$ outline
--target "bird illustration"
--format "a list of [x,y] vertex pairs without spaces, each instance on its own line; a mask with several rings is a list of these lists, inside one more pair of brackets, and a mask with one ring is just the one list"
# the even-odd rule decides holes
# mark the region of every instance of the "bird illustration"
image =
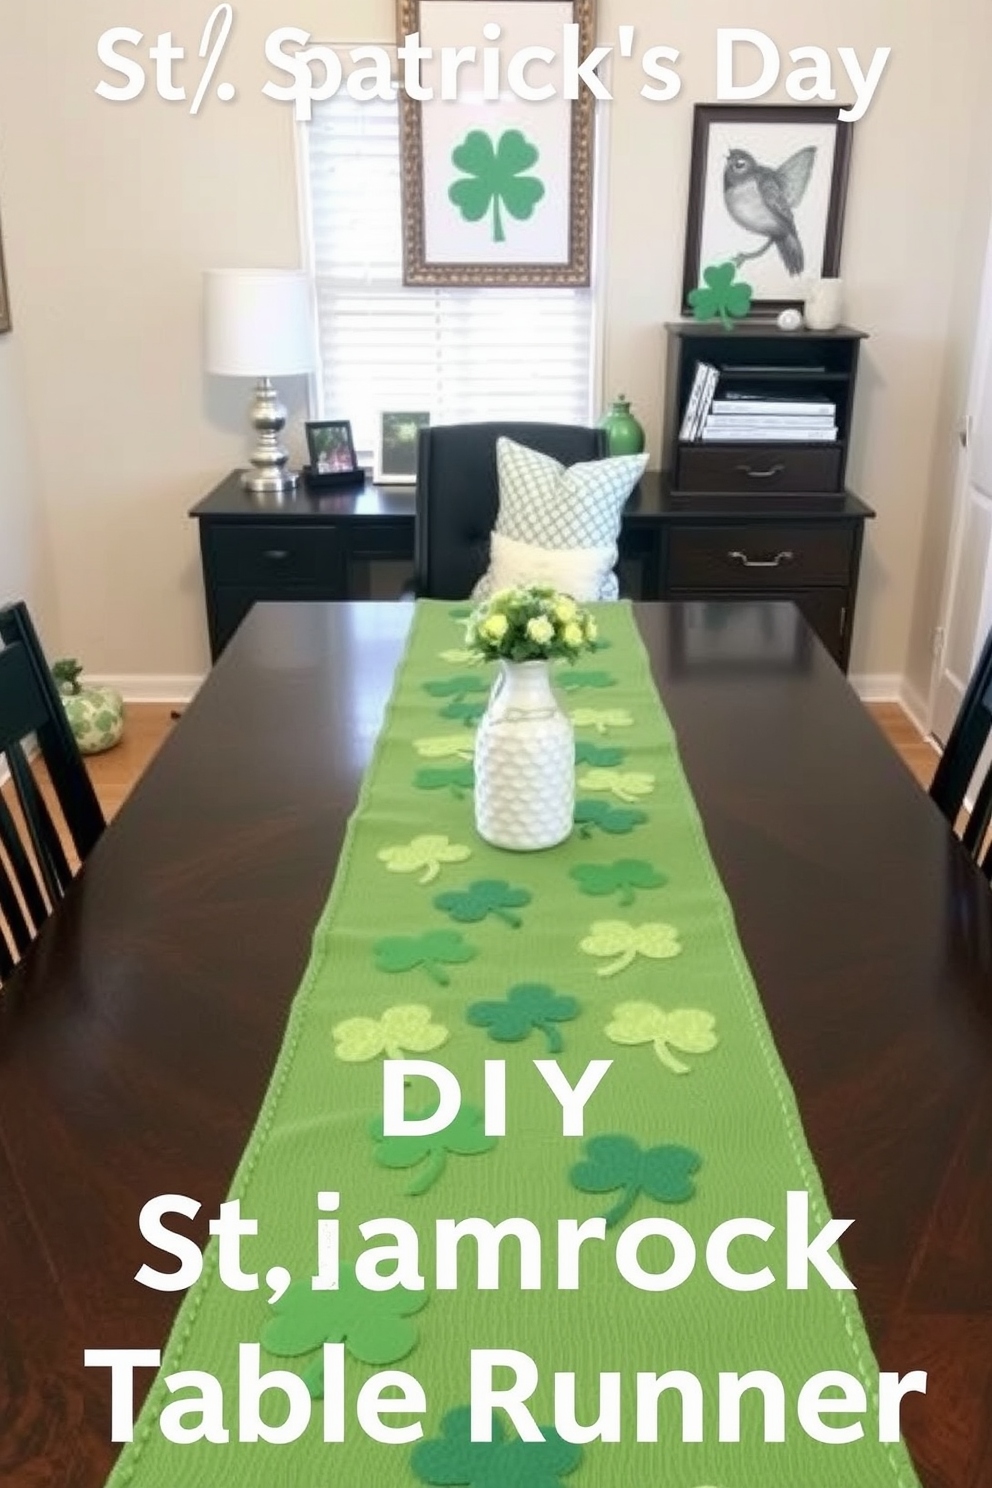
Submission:
[[796,228],[794,210],[801,202],[808,187],[816,157],[817,146],[807,146],[793,154],[778,169],[759,164],[747,150],[733,148],[729,153],[724,174],[724,199],[728,212],[735,222],[749,232],[766,239],[759,249],[737,255],[735,262],[738,268],[746,261],[760,257],[775,245],[790,276],[798,277],[805,267],[804,250]]

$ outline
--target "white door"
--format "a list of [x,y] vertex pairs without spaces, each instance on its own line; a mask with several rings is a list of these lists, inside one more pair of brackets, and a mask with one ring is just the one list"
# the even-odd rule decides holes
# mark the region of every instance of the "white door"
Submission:
[[945,744],[979,652],[992,623],[992,245],[990,241],[967,418],[964,427],[951,558],[943,608],[942,639],[931,699],[930,730],[938,741]]

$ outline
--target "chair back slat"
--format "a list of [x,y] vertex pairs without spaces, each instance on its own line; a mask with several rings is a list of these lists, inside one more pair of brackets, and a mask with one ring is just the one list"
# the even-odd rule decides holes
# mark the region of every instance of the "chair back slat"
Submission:
[[[29,918],[31,927],[27,936],[28,944],[33,933],[37,933],[47,916],[51,906],[44,896],[33,865],[22,841],[19,829],[5,800],[0,796],[0,841],[13,875],[8,881],[17,901],[23,906],[24,915]],[[23,954],[26,948],[4,903],[2,908],[20,952]]]
[[951,824],[955,824],[964,803],[992,730],[992,632],[990,632],[968,685],[930,788],[930,796]]
[[34,854],[51,908],[64,896],[72,877],[56,828],[37,782],[20,744],[8,746],[7,756],[19,803],[27,828]]

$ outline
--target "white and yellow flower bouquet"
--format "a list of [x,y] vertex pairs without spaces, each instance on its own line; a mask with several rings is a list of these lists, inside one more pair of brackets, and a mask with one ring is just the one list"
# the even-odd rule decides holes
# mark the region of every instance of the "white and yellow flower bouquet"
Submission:
[[516,663],[562,659],[574,662],[583,652],[594,648],[598,633],[595,619],[569,596],[547,586],[530,586],[503,589],[495,593],[472,613],[466,628],[465,648],[485,660],[502,660]]

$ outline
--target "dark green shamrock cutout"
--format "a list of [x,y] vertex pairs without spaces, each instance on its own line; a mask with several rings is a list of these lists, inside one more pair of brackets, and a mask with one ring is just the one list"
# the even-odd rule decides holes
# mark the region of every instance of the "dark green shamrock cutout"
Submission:
[[736,266],[730,262],[719,265],[712,265],[705,268],[703,274],[704,285],[691,291],[687,297],[695,318],[701,322],[719,318],[726,330],[733,329],[733,318],[743,318],[749,313],[753,294],[752,286],[742,281],[736,281]]
[[478,953],[477,949],[466,941],[458,931],[434,931],[418,936],[390,937],[377,941],[374,946],[375,964],[379,970],[392,973],[400,973],[421,969],[435,982],[442,986],[450,986],[450,978],[445,969],[446,965],[461,964],[474,959]]
[[[432,1135],[384,1136],[382,1116],[370,1123],[369,1130],[376,1144],[374,1156],[380,1166],[390,1169],[406,1169],[426,1163],[426,1167],[410,1181],[405,1190],[407,1196],[420,1196],[433,1186],[444,1172],[449,1153],[461,1156],[482,1155],[496,1147],[497,1139],[485,1134],[483,1111],[464,1104],[455,1119],[444,1131]],[[421,1120],[434,1113],[436,1106],[411,1113],[411,1119]]]
[[471,702],[463,700],[455,700],[448,704],[441,712],[440,716],[449,720],[459,721],[470,727],[481,719],[486,710],[486,705],[481,702]]
[[475,779],[473,765],[465,764],[448,768],[423,768],[418,770],[414,778],[414,785],[417,789],[427,791],[450,790],[456,799],[462,799],[474,789]]
[[574,818],[582,838],[591,838],[595,828],[609,835],[625,835],[647,822],[647,814],[635,808],[615,807],[608,802],[581,798],[576,804]]
[[556,1024],[573,1020],[580,1013],[580,1005],[574,997],[558,995],[553,988],[539,984],[522,984],[512,988],[504,1001],[489,1001],[473,1004],[466,1011],[466,1019],[472,1026],[488,1028],[490,1038],[498,1042],[519,1042],[536,1029],[544,1033],[549,1053],[558,1054],[563,1050],[563,1039]]
[[464,175],[449,187],[449,198],[467,222],[479,223],[492,211],[493,242],[504,243],[506,237],[500,205],[516,220],[529,220],[545,194],[545,186],[537,177],[524,175],[539,161],[539,150],[516,128],[502,133],[495,148],[490,134],[475,128],[452,153],[453,165]]
[[585,741],[576,741],[575,761],[577,766],[588,766],[596,768],[616,768],[625,764],[626,752],[619,747],[601,746]]
[[530,904],[532,897],[529,891],[513,887],[503,880],[480,880],[471,884],[467,890],[442,893],[433,900],[435,907],[459,923],[479,923],[492,914],[513,928],[519,928],[523,922],[514,911]]
[[[371,1292],[360,1286],[351,1265],[340,1266],[339,1288],[335,1291],[314,1291],[309,1280],[293,1283],[272,1308],[273,1316],[263,1331],[260,1344],[271,1354],[280,1357],[297,1357],[314,1352],[327,1343],[344,1343],[352,1357],[364,1364],[379,1366],[403,1360],[419,1343],[418,1327],[408,1319],[426,1306],[427,1294],[398,1287],[386,1292]],[[303,1374],[313,1397],[323,1395],[323,1361],[321,1355]]]
[[470,606],[459,606],[449,610],[449,614],[452,619],[462,622],[467,621],[471,616],[474,609]]
[[642,860],[621,860],[607,865],[586,864],[573,867],[569,874],[577,883],[582,893],[594,897],[604,897],[619,893],[621,906],[631,906],[636,900],[636,890],[650,890],[662,887],[668,882],[666,876],[658,872],[649,862]]
[[583,1192],[600,1194],[621,1188],[625,1191],[619,1203],[605,1215],[607,1227],[613,1227],[625,1217],[641,1192],[660,1203],[683,1203],[695,1196],[695,1186],[692,1179],[703,1161],[696,1152],[682,1146],[662,1145],[643,1151],[636,1141],[626,1136],[610,1134],[594,1137],[585,1144],[586,1160],[575,1165],[569,1175],[572,1186]]
[[615,678],[608,673],[601,671],[573,671],[565,672],[556,678],[557,685],[566,691],[576,691],[584,689],[595,689],[600,690],[610,688],[616,685]]
[[410,1466],[415,1476],[423,1483],[441,1488],[561,1488],[561,1479],[573,1473],[582,1460],[582,1447],[564,1441],[552,1427],[542,1425],[539,1429],[544,1440],[539,1442],[525,1442],[517,1438],[508,1439],[500,1419],[492,1416],[492,1442],[472,1442],[471,1437],[471,1410],[467,1406],[447,1412],[441,1423],[441,1438],[418,1442],[411,1453]]
[[424,689],[431,697],[440,699],[445,698],[453,698],[462,699],[471,694],[490,691],[491,683],[486,677],[476,674],[461,674],[451,678],[431,681],[422,684]]

